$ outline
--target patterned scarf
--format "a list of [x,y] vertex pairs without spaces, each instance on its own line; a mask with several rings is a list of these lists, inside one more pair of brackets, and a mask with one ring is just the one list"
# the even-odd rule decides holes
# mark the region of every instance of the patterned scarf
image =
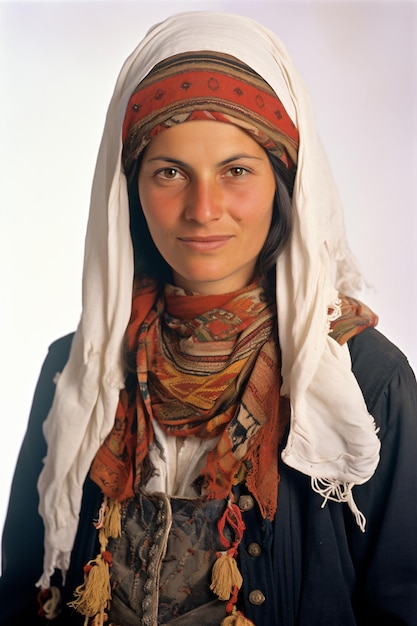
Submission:
[[[114,427],[99,450],[92,465],[91,476],[106,496],[122,501],[134,496],[142,483],[149,447],[153,442],[152,420],[156,420],[168,435],[208,438],[219,436],[218,444],[208,455],[206,465],[202,472],[203,495],[207,498],[225,498],[229,495],[233,484],[244,479],[256,499],[265,518],[273,519],[277,507],[278,467],[278,446],[289,420],[289,403],[279,395],[280,379],[279,349],[272,330],[275,324],[274,305],[263,300],[261,289],[255,284],[235,293],[216,296],[191,295],[176,287],[166,286],[164,294],[159,294],[155,282],[143,281],[134,289],[131,319],[127,331],[127,349],[136,354],[137,382],[129,392],[126,388],[121,391]],[[352,298],[340,296],[340,305],[330,325],[329,333],[340,345],[377,322],[377,317],[367,306]]]
[[275,323],[274,304],[264,301],[261,288],[254,284],[233,294],[213,296],[190,295],[173,286],[166,286],[164,294],[158,295],[155,283],[138,285],[133,300],[132,314],[127,333],[128,349],[136,352],[137,384],[134,393],[122,390],[113,429],[98,452],[92,467],[91,476],[107,495],[121,501],[133,496],[141,484],[149,448],[153,441],[152,420],[156,420],[167,434],[176,436],[219,437],[216,447],[209,453],[202,474],[202,495],[206,498],[225,498],[230,495],[232,484],[244,479],[257,500],[264,517],[272,519],[276,511],[278,479],[278,445],[283,436],[289,418],[288,403],[280,398],[279,352],[273,331]]
[[156,65],[133,93],[128,104],[123,126],[123,150],[122,157],[125,170],[128,174],[134,162],[154,136],[178,124],[193,120],[213,120],[236,125],[246,132],[266,150],[278,157],[289,169],[296,165],[299,139],[298,131],[282,103],[268,84],[253,70],[227,54],[211,52],[177,54]]
[[340,303],[337,311],[335,311],[330,325],[329,335],[341,345],[345,344],[348,340],[357,335],[367,328],[376,326],[378,322],[378,317],[368,306],[354,298],[346,296],[339,296]]

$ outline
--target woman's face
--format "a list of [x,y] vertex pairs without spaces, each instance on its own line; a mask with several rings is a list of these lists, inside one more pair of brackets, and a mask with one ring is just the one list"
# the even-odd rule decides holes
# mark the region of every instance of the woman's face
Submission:
[[140,201],[153,240],[160,253],[172,269],[175,285],[202,294],[220,294],[238,290],[250,283],[253,278],[257,259],[269,231],[275,188],[274,174],[266,153],[248,134],[234,125],[215,121],[191,121],[166,130],[152,139],[143,156],[138,179]]

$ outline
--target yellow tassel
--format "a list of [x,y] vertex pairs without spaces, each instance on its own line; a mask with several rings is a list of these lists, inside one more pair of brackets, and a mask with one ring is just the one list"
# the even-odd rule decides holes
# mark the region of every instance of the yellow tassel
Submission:
[[235,558],[228,555],[225,551],[216,561],[213,566],[212,575],[212,580],[210,588],[219,598],[221,600],[229,600],[235,588],[241,588],[243,580],[238,568]]
[[253,622],[244,616],[241,612],[236,610],[236,607],[234,607],[232,614],[223,619],[220,626],[255,626]]
[[109,565],[105,560],[103,554],[99,554],[95,560],[89,562],[88,567],[90,567],[83,583],[74,590],[74,600],[68,605],[87,617],[93,617],[99,614],[103,614],[104,610],[109,607],[111,596],[111,592],[109,570]]
[[103,626],[108,618],[104,611],[109,608],[111,599],[111,588],[109,568],[112,563],[112,555],[107,550],[108,541],[109,537],[116,538],[121,535],[121,507],[118,501],[105,497],[99,513],[99,519],[95,525],[98,530],[98,536],[100,547],[100,552],[95,559],[89,562],[85,567],[84,582],[74,590],[74,600],[67,605],[79,613],[85,616],[84,626]]
[[120,502],[116,500],[108,498],[107,503],[104,519],[104,528],[106,537],[118,538],[121,534],[121,509]]

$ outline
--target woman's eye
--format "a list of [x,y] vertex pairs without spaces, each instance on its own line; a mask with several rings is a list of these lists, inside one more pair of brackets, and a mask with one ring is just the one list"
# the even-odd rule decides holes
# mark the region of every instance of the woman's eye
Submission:
[[231,168],[230,168],[229,172],[230,176],[235,177],[240,177],[246,174],[248,172],[247,171],[244,167],[236,166]]
[[166,179],[172,179],[176,178],[179,173],[177,169],[170,167],[169,167],[158,171],[157,175],[161,176]]

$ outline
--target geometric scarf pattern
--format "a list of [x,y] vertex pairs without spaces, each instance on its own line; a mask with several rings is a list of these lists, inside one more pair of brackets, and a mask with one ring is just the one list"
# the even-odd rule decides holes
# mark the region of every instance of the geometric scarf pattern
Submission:
[[[149,447],[153,442],[152,420],[156,420],[167,434],[180,437],[195,436],[204,439],[219,437],[216,446],[208,455],[201,475],[202,495],[208,499],[221,499],[229,496],[234,483],[244,480],[257,501],[264,518],[273,519],[277,505],[278,479],[278,447],[289,421],[289,405],[287,399],[280,397],[280,353],[275,336],[274,304],[264,301],[262,289],[253,284],[235,293],[211,296],[189,294],[169,284],[161,295],[155,282],[144,280],[135,287],[130,321],[127,331],[128,349],[136,353],[137,381],[133,391],[121,390],[114,426],[96,455],[91,470],[91,477],[107,496],[122,501],[133,496],[142,484]],[[377,316],[359,301],[341,295],[329,329],[330,336],[341,344],[370,326],[376,326]]]
[[[156,287],[145,283],[135,293],[128,333],[129,348],[137,350],[137,385],[135,395],[122,390],[113,429],[98,452],[90,474],[106,495],[121,500],[131,497],[141,484],[144,463],[153,438],[152,421],[156,420],[165,433],[179,437],[196,436],[203,439],[219,437],[215,447],[208,455],[202,474],[202,496],[211,499],[229,497],[233,483],[244,477],[266,518],[272,519],[276,510],[278,479],[278,445],[283,436],[288,420],[287,403],[279,397],[280,378],[277,346],[273,331],[275,320],[273,303],[264,301],[262,289],[254,284],[236,293],[217,296],[190,295],[173,286],[166,286],[164,294],[158,296]],[[144,305],[149,307],[144,316]]]
[[134,162],[154,136],[173,126],[192,120],[213,120],[236,125],[246,132],[266,150],[279,158],[289,169],[296,165],[299,138],[297,129],[287,113],[284,106],[270,86],[254,71],[233,57],[212,52],[175,55],[158,64],[141,82],[130,98],[125,115],[122,134],[123,144],[122,158],[125,172],[129,172]]

